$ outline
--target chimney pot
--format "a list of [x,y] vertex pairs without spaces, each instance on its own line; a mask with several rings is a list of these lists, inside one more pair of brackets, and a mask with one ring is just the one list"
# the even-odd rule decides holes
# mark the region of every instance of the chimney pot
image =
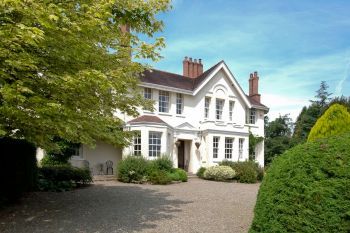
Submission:
[[202,59],[199,59],[199,64],[203,64],[201,63],[202,61]]
[[197,59],[194,59],[194,63],[197,63]]
[[192,62],[192,58],[190,56],[189,61]]
[[252,80],[253,76],[253,73],[250,73],[250,77]]
[[258,77],[258,72],[256,70],[254,73],[254,77]]

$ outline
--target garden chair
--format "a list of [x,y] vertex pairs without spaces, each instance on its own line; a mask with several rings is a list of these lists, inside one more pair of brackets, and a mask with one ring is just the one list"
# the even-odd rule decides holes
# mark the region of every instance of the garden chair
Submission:
[[113,162],[109,160],[107,161],[106,162],[106,175],[108,175],[109,174],[109,170],[111,170],[112,174],[111,172],[111,175],[113,175]]

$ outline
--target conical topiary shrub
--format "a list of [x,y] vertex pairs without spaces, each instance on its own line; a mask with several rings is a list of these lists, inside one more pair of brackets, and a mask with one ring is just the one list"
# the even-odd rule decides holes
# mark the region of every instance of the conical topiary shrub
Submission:
[[308,141],[313,141],[317,139],[331,137],[329,136],[338,135],[346,132],[350,132],[350,114],[347,110],[345,106],[338,104],[334,104],[328,108],[322,116],[317,120],[315,124],[312,128],[308,137]]

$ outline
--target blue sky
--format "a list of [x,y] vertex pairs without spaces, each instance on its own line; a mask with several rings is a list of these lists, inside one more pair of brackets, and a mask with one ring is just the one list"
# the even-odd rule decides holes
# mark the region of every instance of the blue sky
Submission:
[[165,23],[164,31],[156,35],[165,37],[167,46],[161,53],[164,58],[159,63],[152,64],[155,68],[182,74],[182,61],[185,55],[195,58],[202,58],[205,70],[221,60],[225,61],[243,88],[247,93],[249,72],[259,71],[260,77],[259,89],[262,96],[262,102],[270,107],[269,118],[273,119],[280,114],[290,113],[294,120],[303,106],[309,104],[308,100],[313,99],[321,81],[325,80],[330,87],[329,91],[336,96],[342,95],[349,96],[350,90],[350,1],[331,1],[320,0],[316,1],[242,0],[174,0],[173,9],[166,13],[159,16]]

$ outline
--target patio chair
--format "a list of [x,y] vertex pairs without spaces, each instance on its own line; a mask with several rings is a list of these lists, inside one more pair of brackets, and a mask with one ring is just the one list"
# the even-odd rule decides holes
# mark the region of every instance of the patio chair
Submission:
[[103,163],[100,163],[96,165],[98,170],[98,175],[104,175],[103,167]]
[[111,160],[107,160],[109,161],[106,161],[106,175],[110,174],[109,173],[109,170],[111,170],[112,174],[110,175],[113,175],[113,162]]

